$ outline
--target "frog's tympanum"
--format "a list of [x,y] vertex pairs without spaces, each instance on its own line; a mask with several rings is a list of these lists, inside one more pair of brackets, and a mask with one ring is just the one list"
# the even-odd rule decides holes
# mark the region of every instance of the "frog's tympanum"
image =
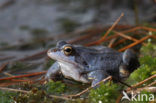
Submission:
[[123,80],[123,79],[128,77],[130,74],[132,72],[140,66],[137,56],[133,50],[132,49],[128,49],[124,52],[119,52],[113,49],[106,47],[102,46],[86,47],[79,45],[73,45],[68,43],[64,41],[60,41],[59,43],[58,41],[56,48],[50,49],[48,52],[48,56],[56,61],[50,68],[47,73],[45,77],[46,79],[50,79],[50,78],[55,76],[60,73],[62,73],[66,79],[67,78],[68,78],[85,83],[91,83],[93,87],[93,85],[107,77],[110,76],[119,80]]

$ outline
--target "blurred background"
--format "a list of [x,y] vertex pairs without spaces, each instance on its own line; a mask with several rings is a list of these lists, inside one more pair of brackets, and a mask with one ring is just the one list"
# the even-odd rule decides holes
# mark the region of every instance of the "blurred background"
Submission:
[[[7,61],[13,60],[17,60],[24,57],[32,55],[36,53],[41,52],[55,46],[57,40],[63,40],[74,40],[73,39],[81,36],[79,31],[85,31],[90,28],[91,29],[95,29],[94,32],[98,32],[95,34],[100,34],[99,37],[101,37],[102,32],[107,31],[109,26],[111,26],[120,15],[124,12],[124,16],[117,25],[122,25],[130,27],[138,25],[148,25],[148,23],[152,23],[152,24],[156,23],[156,0],[0,0],[0,64]],[[99,28],[105,28],[105,31],[100,31]],[[81,44],[80,41],[76,43]],[[28,61],[31,63],[33,61]],[[89,34],[93,32],[87,33]],[[46,55],[46,53],[43,54]],[[96,39],[92,40],[93,41]]]
[[12,45],[15,44],[26,42],[28,42],[33,39],[37,37],[50,37],[55,39],[53,40],[57,40],[60,33],[61,34],[71,32],[78,29],[84,29],[98,25],[99,26],[105,26],[113,24],[114,21],[119,17],[122,12],[126,15],[121,19],[120,24],[131,25],[141,24],[143,23],[152,22],[152,23],[156,22],[156,1],[154,0],[0,0],[0,43],[3,44],[11,43]]

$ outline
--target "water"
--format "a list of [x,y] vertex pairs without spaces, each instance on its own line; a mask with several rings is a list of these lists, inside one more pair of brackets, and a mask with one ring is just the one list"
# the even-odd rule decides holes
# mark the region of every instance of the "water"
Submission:
[[[134,7],[134,3],[130,0],[124,1],[126,0],[120,0],[117,2],[114,0],[65,0],[61,1],[55,0],[0,0],[0,48],[2,44],[3,45],[19,45],[30,42],[34,41],[34,38],[41,38],[50,37],[54,39],[50,41],[55,41],[59,39],[65,39],[58,36],[58,35],[66,32],[70,32],[79,29],[84,29],[89,27],[93,27],[98,24],[102,26],[114,24],[112,23],[119,17],[122,12],[126,15],[121,19],[120,23],[123,24],[134,25],[135,23]],[[143,0],[135,4],[139,4],[138,9],[139,20],[142,20],[155,22],[154,19],[156,12],[156,7],[152,0]],[[32,55],[34,50],[29,50],[25,53],[22,51],[7,50],[0,53],[1,55],[5,56],[10,56],[21,57],[29,55]],[[38,47],[36,51],[41,51],[47,48],[43,47]],[[68,38],[71,39],[73,38]],[[56,37],[57,34],[57,38]]]
[[[73,29],[92,26],[95,24],[105,25],[109,25],[113,23],[121,13],[121,12],[125,12],[125,16],[121,21],[122,24],[135,24],[134,11],[132,8],[132,2],[128,1],[120,0],[121,1],[117,2],[114,0],[97,0],[99,1],[93,0],[66,0],[62,1],[54,0],[43,0],[45,1],[37,0],[0,0],[0,5],[5,7],[1,8],[0,9],[0,41],[3,42],[7,42],[12,44],[16,44],[22,41],[29,41],[32,37],[31,31],[34,29],[42,29],[48,31],[48,36],[54,36],[57,34],[63,33],[65,28],[61,26],[69,26],[70,24],[76,28]],[[139,15],[140,19],[144,19],[146,15],[147,18],[149,14],[156,13],[156,7],[152,1],[143,0],[138,7],[139,7]],[[8,1],[14,1],[9,4]],[[62,24],[66,22],[68,23],[64,24]]]

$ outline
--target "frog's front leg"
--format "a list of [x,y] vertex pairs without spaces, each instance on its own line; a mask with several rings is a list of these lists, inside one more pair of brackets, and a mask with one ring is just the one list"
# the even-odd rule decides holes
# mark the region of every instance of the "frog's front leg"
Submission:
[[92,81],[92,82],[91,86],[94,87],[96,83],[100,82],[101,81],[107,77],[106,72],[107,71],[101,70],[95,70],[97,71],[93,71],[89,73],[88,74],[88,79]]
[[46,74],[45,79],[48,80],[52,78],[50,77],[55,77],[58,73],[59,75],[60,70],[60,66],[58,62],[55,62],[49,69]]

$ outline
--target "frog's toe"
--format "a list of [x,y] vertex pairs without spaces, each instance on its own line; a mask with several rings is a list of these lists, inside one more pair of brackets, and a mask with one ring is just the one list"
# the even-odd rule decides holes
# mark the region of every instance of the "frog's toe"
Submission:
[[47,73],[44,78],[46,81],[50,81],[51,79],[51,74],[49,73]]
[[129,77],[130,73],[125,65],[121,65],[119,68],[119,74],[121,78],[125,78]]

